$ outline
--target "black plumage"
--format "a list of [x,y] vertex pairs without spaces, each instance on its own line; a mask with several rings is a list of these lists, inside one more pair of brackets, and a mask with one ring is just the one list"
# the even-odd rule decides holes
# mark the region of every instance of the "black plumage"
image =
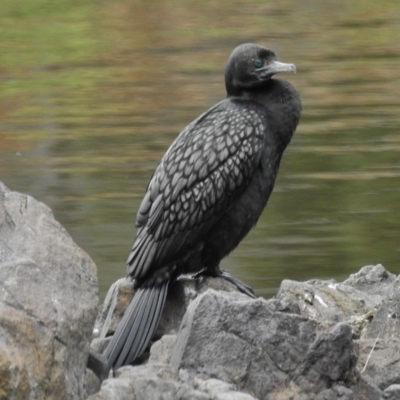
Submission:
[[135,295],[105,352],[110,369],[130,363],[145,350],[157,327],[165,301],[169,284],[183,273],[194,273],[222,277],[232,282],[243,292],[254,298],[253,291],[246,285],[219,267],[220,261],[236,247],[256,223],[272,191],[283,152],[290,141],[300,118],[301,104],[297,91],[288,82],[270,78],[277,72],[295,72],[295,65],[277,62],[275,53],[260,46],[252,44],[243,44],[232,52],[225,70],[227,98],[214,106],[186,127],[175,140],[162,159],[149,183],[146,193],[137,213],[136,223],[138,230],[128,260],[128,276],[132,277],[138,290]]

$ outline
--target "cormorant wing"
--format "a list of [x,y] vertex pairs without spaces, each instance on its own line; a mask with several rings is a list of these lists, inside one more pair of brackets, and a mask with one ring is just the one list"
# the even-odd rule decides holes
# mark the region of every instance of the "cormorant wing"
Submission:
[[265,118],[253,103],[237,100],[228,99],[219,103],[194,121],[180,133],[162,159],[154,173],[138,211],[136,222],[139,229],[128,259],[128,274],[135,278],[142,278],[181,257],[200,241],[226,210],[231,205],[239,198],[249,183],[259,163],[264,140]]

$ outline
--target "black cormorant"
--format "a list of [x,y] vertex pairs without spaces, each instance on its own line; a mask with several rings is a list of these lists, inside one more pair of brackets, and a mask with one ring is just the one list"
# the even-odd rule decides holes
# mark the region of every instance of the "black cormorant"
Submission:
[[253,291],[246,285],[219,267],[220,261],[234,249],[257,222],[272,191],[283,152],[290,141],[299,121],[301,110],[299,95],[289,82],[270,78],[278,72],[295,72],[295,65],[278,62],[274,52],[256,44],[243,44],[234,49],[225,68],[225,79],[227,98],[211,108],[195,120],[180,133],[161,160],[150,181],[136,217],[137,234],[127,261],[127,274],[134,280],[137,290],[132,301],[105,351],[109,367],[114,369],[132,362],[146,349],[158,325],[165,301],[169,285],[182,273],[194,273],[222,277],[235,284],[243,292],[254,298]]

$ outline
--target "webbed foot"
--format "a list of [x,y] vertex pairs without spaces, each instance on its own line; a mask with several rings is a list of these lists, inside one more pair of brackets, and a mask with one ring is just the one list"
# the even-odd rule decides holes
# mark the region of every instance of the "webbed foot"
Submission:
[[191,277],[195,279],[202,276],[220,277],[230,282],[236,286],[238,290],[252,298],[256,298],[256,297],[252,288],[237,278],[236,278],[227,271],[223,270],[218,267],[218,268],[212,270],[205,268]]

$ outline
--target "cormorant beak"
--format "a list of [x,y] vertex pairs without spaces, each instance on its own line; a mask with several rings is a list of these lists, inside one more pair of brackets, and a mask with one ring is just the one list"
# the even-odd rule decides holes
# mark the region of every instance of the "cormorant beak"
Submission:
[[276,61],[273,61],[267,65],[261,68],[256,70],[257,74],[263,79],[268,78],[277,73],[282,72],[291,72],[296,73],[296,67],[294,64],[284,63],[274,60]]

